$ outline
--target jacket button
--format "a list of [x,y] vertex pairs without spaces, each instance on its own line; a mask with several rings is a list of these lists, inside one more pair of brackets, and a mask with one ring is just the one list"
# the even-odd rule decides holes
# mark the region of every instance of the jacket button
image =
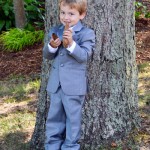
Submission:
[[61,52],[60,55],[61,56],[65,55]]
[[63,64],[59,65],[62,67],[65,65]]

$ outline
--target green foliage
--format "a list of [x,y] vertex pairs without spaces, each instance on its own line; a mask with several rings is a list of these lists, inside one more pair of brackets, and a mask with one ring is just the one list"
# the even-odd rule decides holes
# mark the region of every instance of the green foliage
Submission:
[[[23,110],[21,112],[16,110],[12,111],[8,115],[8,113],[3,116],[1,114],[0,121],[0,130],[1,128],[0,136],[0,140],[3,141],[0,147],[1,149],[2,150],[28,150],[30,149],[29,144],[29,135],[31,135],[31,133],[34,127],[35,123],[36,114],[33,112],[31,112]],[[29,104],[27,102],[27,104],[25,106]]]
[[145,6],[140,2],[136,1],[135,4],[136,11],[135,12],[135,18],[137,19],[141,17],[142,15],[146,18],[150,18],[150,11],[149,13],[146,6]]
[[0,16],[1,14],[0,21],[0,31],[2,30],[6,30],[10,28],[11,27],[15,26],[15,19],[13,9],[12,0],[0,0]]
[[44,12],[45,14],[44,0],[43,2],[38,0],[24,0],[25,4],[25,6],[24,4],[25,8],[27,20],[29,24],[34,23],[35,26],[39,27],[43,27],[44,23]]
[[40,82],[39,77],[34,78],[30,77],[18,76],[13,76],[11,80],[11,78],[7,81],[0,81],[0,98],[6,103],[11,103],[23,101],[30,100],[30,94],[37,93],[38,93],[39,88],[40,86]]
[[150,18],[150,12],[148,12],[145,14],[145,18]]
[[35,29],[33,25],[29,23],[24,27],[25,30],[34,31],[35,31]]
[[11,52],[14,52],[22,50],[25,46],[29,46],[32,45],[37,42],[41,42],[43,40],[44,36],[44,34],[42,30],[32,32],[32,31],[25,30],[14,28],[2,33],[0,36],[0,42],[3,44],[4,50]]
[[[24,4],[26,15],[27,20],[27,24],[31,24],[39,28],[43,27],[44,23],[44,12],[45,14],[44,2],[36,0],[24,0]],[[9,29],[13,27],[15,27],[15,17],[13,7],[13,0],[0,0],[0,16],[1,14],[0,21],[0,31],[4,31]]]

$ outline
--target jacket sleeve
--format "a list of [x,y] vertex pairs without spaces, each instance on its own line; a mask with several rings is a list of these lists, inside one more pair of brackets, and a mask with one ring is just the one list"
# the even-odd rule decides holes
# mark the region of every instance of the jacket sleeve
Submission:
[[87,30],[89,31],[85,31],[82,37],[82,39],[80,43],[81,44],[77,44],[76,42],[76,46],[72,53],[69,52],[69,56],[70,55],[76,59],[76,61],[78,61],[80,63],[87,62],[87,61],[91,56],[92,55],[95,44],[95,34],[93,30],[89,29]]
[[55,33],[55,28],[52,28],[49,33],[48,36],[48,40],[49,41],[45,42],[43,50],[43,54],[44,58],[51,60],[55,58],[56,53],[52,53],[49,51],[48,44],[52,35],[52,33]]

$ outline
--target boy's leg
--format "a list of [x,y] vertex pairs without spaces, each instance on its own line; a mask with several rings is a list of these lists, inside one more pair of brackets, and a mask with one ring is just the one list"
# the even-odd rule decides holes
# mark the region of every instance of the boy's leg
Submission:
[[65,126],[66,117],[62,102],[60,92],[60,88],[55,94],[51,94],[51,102],[48,114],[46,125],[46,137],[45,146],[45,150],[60,150],[61,148],[61,146],[64,140]]
[[78,142],[80,138],[81,132],[81,127],[82,111],[82,107],[84,102],[85,96],[69,96],[64,94],[62,90],[63,96],[63,100],[62,100],[66,114],[66,138],[61,148],[61,150],[80,150],[80,144],[79,146]]

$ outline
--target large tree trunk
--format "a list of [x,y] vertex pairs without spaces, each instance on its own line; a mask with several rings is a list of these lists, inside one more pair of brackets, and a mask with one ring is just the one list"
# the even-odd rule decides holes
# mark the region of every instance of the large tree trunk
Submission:
[[15,17],[15,23],[17,28],[24,28],[24,27],[26,24],[26,20],[24,6],[24,1],[22,0],[13,0],[14,9]]
[[[83,132],[81,140],[82,149],[96,150],[103,144],[111,142],[112,138],[114,141],[123,137],[128,133],[136,126],[138,125],[138,116],[137,112],[138,108],[137,89],[137,74],[135,56],[135,51],[134,18],[134,1],[124,0],[100,0],[98,1],[88,0],[89,9],[86,17],[83,22],[88,26],[94,29],[96,34],[96,46],[92,61],[89,63],[88,70],[89,70],[90,92],[87,96],[85,106],[83,110],[83,121],[82,128]],[[47,109],[47,102],[46,86],[49,68],[51,63],[43,59],[42,79],[40,91],[39,95],[39,99],[37,115],[37,119],[35,129],[32,139],[32,149],[37,149],[42,150],[44,138],[45,125]],[[57,5],[58,1],[54,0],[47,0],[46,3],[46,34],[50,27],[54,25],[58,22],[58,7]]]

